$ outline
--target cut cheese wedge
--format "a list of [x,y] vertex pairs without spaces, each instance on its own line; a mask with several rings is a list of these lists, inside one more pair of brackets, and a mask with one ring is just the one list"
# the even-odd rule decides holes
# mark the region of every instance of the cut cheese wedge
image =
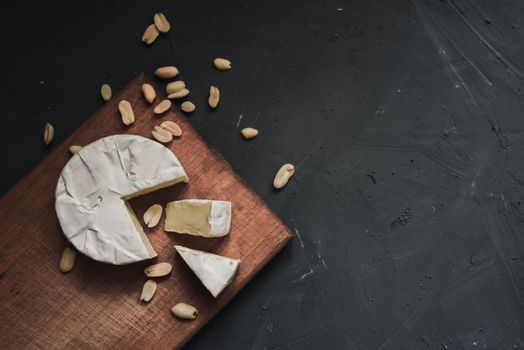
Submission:
[[184,247],[179,245],[175,245],[175,248],[182,258],[203,284],[214,297],[217,297],[232,280],[238,268],[240,261],[226,257],[205,252]]
[[60,224],[67,239],[81,252],[97,261],[118,265],[131,263],[155,257],[156,253],[145,235],[138,219],[127,201],[134,197],[181,182],[188,182],[188,178],[182,166],[175,155],[169,149],[154,141],[137,135],[113,135],[96,141],[84,147],[72,156],[63,169],[58,181],[55,193],[56,198],[55,207]]
[[231,202],[225,201],[191,199],[175,201],[167,203],[166,211],[165,231],[174,232],[194,235],[206,237],[221,237],[226,235],[230,232],[231,220]]

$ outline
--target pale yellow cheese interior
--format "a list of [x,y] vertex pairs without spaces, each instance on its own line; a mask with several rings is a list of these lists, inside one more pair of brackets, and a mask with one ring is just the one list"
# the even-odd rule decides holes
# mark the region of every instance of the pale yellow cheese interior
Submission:
[[166,215],[165,230],[174,232],[205,235],[209,235],[211,228],[208,220],[211,210],[212,203],[210,202],[173,202],[169,203],[166,209]]
[[132,221],[140,235],[140,237],[149,254],[151,258],[156,257],[157,255],[156,251],[154,250],[145,233],[142,227],[138,218],[131,207],[129,203],[130,202],[125,201],[125,204],[127,208],[130,217],[131,217]]
[[128,195],[122,197],[123,200],[126,201],[139,196],[142,195],[161,189],[174,185],[181,182],[188,183],[189,180],[187,176],[183,176],[154,186],[147,188],[141,190]]
[[159,184],[155,186],[141,190],[126,196],[122,197],[125,203],[127,209],[132,221],[140,235],[140,237],[151,258],[158,256],[156,252],[149,241],[140,223],[139,219],[136,215],[128,201],[129,200],[136,197],[164,188],[174,185],[181,182],[187,183],[189,177],[185,176],[163,183]]

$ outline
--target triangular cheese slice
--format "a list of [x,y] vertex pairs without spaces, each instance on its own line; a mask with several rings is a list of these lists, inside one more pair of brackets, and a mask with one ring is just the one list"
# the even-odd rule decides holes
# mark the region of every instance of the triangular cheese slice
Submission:
[[217,297],[232,280],[238,268],[240,261],[226,257],[188,248],[179,245],[175,245],[175,248],[182,258],[213,296]]

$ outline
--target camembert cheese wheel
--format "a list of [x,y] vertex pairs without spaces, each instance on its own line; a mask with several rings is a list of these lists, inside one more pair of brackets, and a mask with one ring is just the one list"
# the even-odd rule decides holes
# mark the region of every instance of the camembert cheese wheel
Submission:
[[137,135],[112,135],[98,140],[84,147],[72,156],[61,172],[56,189],[56,198],[55,207],[60,224],[66,237],[79,251],[95,260],[116,265],[122,265],[152,258],[157,255],[147,238],[137,218],[128,202],[131,198],[182,182],[188,182],[188,178],[182,166],[175,155],[169,149],[154,141]]

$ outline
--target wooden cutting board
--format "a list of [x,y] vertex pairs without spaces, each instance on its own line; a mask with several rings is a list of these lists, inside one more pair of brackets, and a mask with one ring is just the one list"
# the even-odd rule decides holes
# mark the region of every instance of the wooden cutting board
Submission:
[[[153,116],[153,107],[144,101],[140,88],[148,79],[142,75],[136,78],[122,91],[105,105],[60,145],[54,145],[47,157],[0,199],[0,349],[36,348],[43,349],[66,348],[111,348],[115,349],[180,348],[208,322],[292,237],[291,232],[233,170],[226,160],[207,144],[181,113],[173,109],[161,117]],[[131,200],[132,206],[140,219],[146,208],[155,203],[164,204],[175,199],[196,198],[228,200],[233,203],[232,229],[230,235],[223,238],[209,239],[164,232],[163,221],[154,229],[145,229],[158,255],[157,259],[125,266],[114,266],[96,262],[80,254],[72,271],[66,275],[57,270],[61,253],[67,244],[54,211],[54,191],[59,174],[70,157],[68,145],[85,145],[107,135],[123,133],[134,134],[150,137],[153,126],[165,120],[173,120],[181,126],[184,135],[167,145],[177,156],[190,178],[189,184],[180,184]],[[217,299],[213,298],[173,249],[174,243],[242,260],[240,267],[233,281]],[[171,276],[159,280],[157,293],[149,304],[141,304],[138,298],[146,278],[142,271],[149,263],[165,261],[174,264]],[[170,308],[179,301],[193,304],[200,312],[194,321],[180,321],[171,315]],[[121,123],[117,105],[122,98],[128,100],[134,108],[136,120],[132,126],[126,127]],[[230,325],[237,331],[239,325]],[[158,96],[156,103],[164,96]]]

